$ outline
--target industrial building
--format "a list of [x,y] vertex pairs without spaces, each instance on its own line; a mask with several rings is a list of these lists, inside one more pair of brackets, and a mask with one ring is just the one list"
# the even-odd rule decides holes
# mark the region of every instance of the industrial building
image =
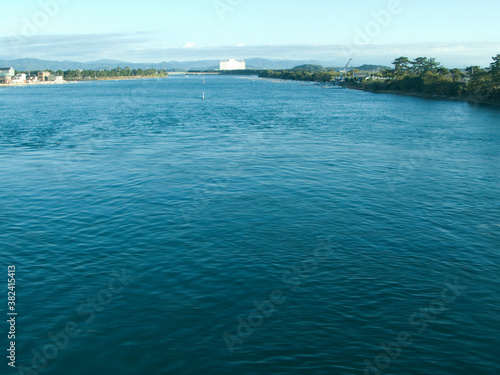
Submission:
[[230,60],[220,61],[220,70],[245,70],[246,68],[246,63],[244,60],[238,61],[234,59],[228,59]]

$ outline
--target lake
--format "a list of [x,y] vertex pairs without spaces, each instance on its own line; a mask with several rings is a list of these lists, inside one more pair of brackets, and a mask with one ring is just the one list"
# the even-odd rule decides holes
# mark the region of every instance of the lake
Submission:
[[[4,357],[2,373],[66,375],[137,374],[427,374],[439,375],[500,374],[500,116],[500,109],[451,102],[320,87],[293,82],[211,76],[177,76],[164,79],[86,82],[62,85],[0,88],[0,250],[5,281],[2,320],[7,316],[7,266],[16,266],[16,369],[9,368]],[[0,341],[5,354],[8,326],[4,322]]]

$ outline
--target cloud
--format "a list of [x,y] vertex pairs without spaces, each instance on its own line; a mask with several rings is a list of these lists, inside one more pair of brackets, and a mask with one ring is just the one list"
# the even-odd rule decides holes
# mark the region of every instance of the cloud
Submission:
[[150,40],[148,36],[142,33],[136,34],[103,34],[81,35],[41,35],[29,37],[21,36],[16,36],[0,37],[0,49],[3,53],[4,57],[13,58],[22,58],[27,57],[49,59],[77,59],[81,60],[90,59],[112,58],[116,55],[125,53],[125,55],[132,50],[139,50],[145,46]]
[[184,49],[193,48],[196,46],[196,43],[192,42],[189,42],[185,44],[185,46],[184,44],[182,48]]
[[0,37],[0,50],[4,59],[26,58],[26,57],[55,60],[92,61],[102,59],[122,60],[132,62],[157,62],[173,60],[194,60],[261,57],[272,59],[297,59],[318,60],[334,66],[344,65],[351,56],[356,64],[372,63],[389,65],[393,59],[399,56],[406,56],[413,58],[420,56],[435,57],[443,64],[450,67],[468,65],[489,65],[492,57],[500,52],[498,45],[491,43],[463,43],[449,44],[427,43],[400,45],[368,44],[358,45],[354,44],[322,45],[261,45],[251,46],[247,45],[200,47],[190,41],[183,46],[175,48],[162,45],[165,39],[149,33],[129,34],[58,35],[41,35],[27,38],[22,36]]

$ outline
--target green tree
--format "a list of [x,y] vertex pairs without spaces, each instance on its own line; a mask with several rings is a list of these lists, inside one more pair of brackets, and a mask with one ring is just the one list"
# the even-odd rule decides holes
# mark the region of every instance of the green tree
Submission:
[[410,69],[411,61],[406,57],[400,57],[396,59],[392,62],[392,63],[395,67],[393,71],[393,75],[397,77],[400,77],[405,75],[409,73]]
[[412,60],[412,65],[411,69],[413,74],[420,76],[421,76],[428,72],[437,72],[440,67],[441,69],[441,67],[440,63],[435,60],[434,58],[418,57],[418,58],[413,61]]
[[381,76],[389,78],[394,78],[395,76],[395,69],[385,69],[381,71]]
[[497,54],[493,59],[492,57],[493,61],[490,66],[489,71],[490,74],[493,82],[498,83],[500,82],[500,54]]
[[460,69],[456,68],[450,70],[451,75],[454,82],[456,82],[458,81],[464,77],[464,75]]
[[446,75],[450,74],[450,70],[446,68],[441,66],[442,67],[437,68],[437,73],[442,76],[448,76]]

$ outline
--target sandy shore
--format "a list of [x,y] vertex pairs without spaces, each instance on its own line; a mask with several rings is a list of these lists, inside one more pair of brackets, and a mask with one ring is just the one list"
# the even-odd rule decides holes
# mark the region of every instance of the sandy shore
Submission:
[[163,78],[167,78],[169,76],[149,76],[145,77],[139,76],[133,77],[107,77],[87,79],[71,80],[60,82],[54,83],[56,82],[38,82],[32,83],[0,84],[0,87],[22,87],[26,86],[47,85],[57,85],[73,83],[93,81],[107,81],[130,80],[153,79]]

